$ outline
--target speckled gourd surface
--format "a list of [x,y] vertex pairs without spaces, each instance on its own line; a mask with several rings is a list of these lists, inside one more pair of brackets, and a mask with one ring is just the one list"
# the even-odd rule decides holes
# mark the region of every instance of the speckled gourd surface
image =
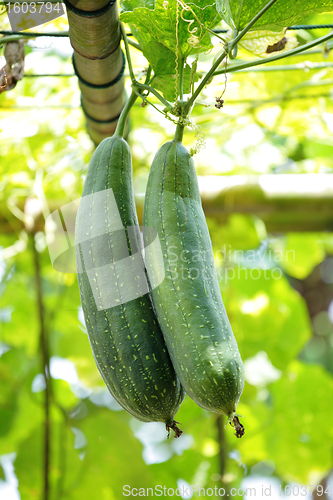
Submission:
[[[162,249],[166,275],[164,281],[152,291],[153,304],[174,366],[183,386],[191,398],[200,406],[208,410],[226,415],[232,420],[244,385],[244,376],[243,365],[222,299],[215,267],[211,241],[204,213],[202,207],[194,164],[190,154],[180,141],[174,140],[163,145],[157,153],[151,166],[146,193],[144,208],[144,225],[153,228],[157,231]],[[153,254],[148,254],[146,260],[148,275],[156,273],[158,262]]]
[[[145,279],[144,272],[129,283],[124,283],[117,275],[114,283],[105,283],[106,278],[103,269],[96,271],[96,278],[89,279],[88,270],[120,259],[127,253],[137,256],[141,247],[141,243],[133,191],[131,154],[127,143],[122,137],[114,136],[103,141],[96,149],[90,162],[83,190],[82,197],[112,189],[117,205],[124,230],[112,232],[114,213],[106,207],[96,219],[106,237],[90,238],[88,250],[76,240],[76,252],[77,266],[84,272],[78,272],[78,279],[81,301],[90,343],[97,366],[109,390],[118,403],[128,412],[141,421],[161,421],[171,426],[174,417],[184,397],[184,392],[173,368],[163,337],[152,308],[149,293],[125,303],[101,310],[98,303],[99,299],[105,303],[105,290],[115,287],[120,290],[129,286],[141,286],[140,280]],[[79,209],[76,221],[76,234],[90,234],[92,224],[97,222],[91,217],[95,209],[93,200],[90,206],[84,210]],[[130,268],[132,263],[127,259],[124,265]],[[135,228],[134,233],[129,234],[129,227]]]

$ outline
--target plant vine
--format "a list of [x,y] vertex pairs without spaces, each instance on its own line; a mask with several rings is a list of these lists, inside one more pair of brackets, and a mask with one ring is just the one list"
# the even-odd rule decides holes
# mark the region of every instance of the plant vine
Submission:
[[179,39],[178,35],[179,23],[179,4],[177,0],[176,5],[176,47],[175,68],[175,104],[177,103],[178,95],[178,91],[179,67]]
[[[125,48],[132,85],[133,93],[142,99],[142,107],[148,103],[170,120],[183,126],[187,126],[196,132],[196,144],[191,150],[191,155],[196,153],[205,146],[204,135],[199,127],[194,124],[190,117],[191,111],[198,97],[206,85],[210,83],[215,75],[225,74],[224,88],[220,96],[216,97],[215,107],[219,109],[223,107],[224,102],[222,98],[226,90],[227,84],[227,73],[233,72],[274,61],[290,56],[298,54],[328,40],[333,38],[333,32],[313,41],[284,53],[244,63],[228,65],[228,59],[234,59],[237,55],[237,47],[239,42],[253,26],[277,0],[270,0],[258,14],[240,31],[235,30],[233,38],[230,42],[226,42],[224,38],[203,24],[198,17],[191,6],[186,4],[184,0],[176,0],[176,18],[175,31],[176,39],[175,62],[175,78],[174,100],[172,104],[161,95],[162,94],[151,85],[156,75],[151,76],[152,68],[148,68],[144,84],[139,82],[135,79],[127,37],[123,25],[121,25]],[[195,88],[195,81],[200,51],[200,41],[206,31],[220,38],[224,45],[223,49],[214,61],[211,67],[201,78],[199,83]],[[181,55],[179,26],[181,20],[187,24],[188,37],[186,42],[196,51],[194,61],[192,61],[189,81],[190,97],[184,100],[184,81],[186,66],[186,57]],[[164,107],[160,109],[147,99],[150,94],[154,95]],[[162,6],[170,12],[169,2],[165,0]],[[186,12],[190,12],[194,19],[186,19]],[[224,68],[219,69],[222,62],[225,61]]]

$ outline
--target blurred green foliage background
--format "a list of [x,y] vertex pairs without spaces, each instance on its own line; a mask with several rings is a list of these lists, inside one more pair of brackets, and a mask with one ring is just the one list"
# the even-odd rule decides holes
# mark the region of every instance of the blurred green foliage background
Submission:
[[[256,484],[259,497],[262,485],[321,484],[333,494],[332,466],[333,420],[333,235],[329,232],[268,232],[258,215],[234,213],[222,227],[214,218],[208,218],[225,305],[245,364],[246,384],[238,409],[246,429],[245,437],[237,441],[230,426],[186,398],[177,416],[185,433],[179,440],[168,439],[163,424],[142,424],[125,413],[107,392],[95,365],[82,319],[76,275],[60,273],[52,268],[42,225],[36,229],[33,222],[41,215],[38,200],[44,199],[49,212],[80,197],[85,173],[93,148],[85,129],[76,77],[25,77],[15,89],[0,96],[0,419],[0,499],[41,499],[45,461],[45,418],[49,410],[50,500],[85,499],[115,500],[123,497],[123,487],[146,488],[160,485],[172,488],[183,485],[241,487]],[[328,173],[333,172],[333,139],[332,68],[229,74],[222,111],[214,108],[214,97],[224,90],[224,76],[217,77],[205,91],[192,116],[205,136],[205,147],[194,158],[199,176]],[[152,108],[136,106],[132,112],[129,142],[132,149],[136,195],[143,194],[152,158],[159,146],[173,135],[174,126]],[[69,40],[44,38],[28,42],[25,73],[72,73]],[[331,51],[324,57],[320,50],[288,60],[285,64],[333,62]],[[50,359],[50,399],[46,410],[42,348]],[[306,40],[323,35],[323,31],[301,31],[297,36]],[[331,15],[309,18],[308,23],[331,23]],[[67,23],[62,17],[44,29],[62,29]],[[136,69],[142,69],[146,62],[133,50]],[[190,147],[195,143],[195,132],[188,131],[184,143]],[[212,55],[200,58],[202,69],[207,68]],[[301,216],[305,222],[312,214],[304,212]],[[37,296],[39,278],[43,296]]]

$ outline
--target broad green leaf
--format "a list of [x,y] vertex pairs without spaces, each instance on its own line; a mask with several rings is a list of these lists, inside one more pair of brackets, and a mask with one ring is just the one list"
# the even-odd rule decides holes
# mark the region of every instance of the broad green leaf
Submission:
[[75,421],[74,427],[81,429],[87,441],[87,445],[82,456],[81,474],[78,474],[76,478],[71,474],[67,479],[66,486],[70,492],[69,499],[74,500],[85,498],[94,498],[96,491],[100,491],[104,498],[115,500],[123,496],[123,486],[128,485],[149,487],[154,481],[152,473],[146,466],[141,456],[142,450],[140,442],[134,437],[129,425],[129,416],[123,412],[113,412],[104,408],[100,409],[88,404],[88,416],[79,421]]
[[[212,28],[219,21],[219,17],[216,13],[215,7],[206,0],[198,0],[188,5],[195,15],[191,11],[184,8],[184,6],[178,4],[176,0],[164,1],[160,0],[156,0],[154,11],[146,7],[134,8],[133,12],[123,12],[120,17],[122,21],[134,28],[137,35],[138,40],[141,44],[156,41],[164,45],[181,58],[186,57],[190,54],[208,50],[211,46],[210,37],[201,25]],[[198,18],[201,24],[198,23],[194,16]]]
[[325,250],[328,255],[332,255],[333,253],[333,234],[331,233],[325,233],[322,237],[322,242],[324,246]]
[[[143,53],[151,65],[153,69],[155,77],[152,83],[153,87],[162,92],[165,98],[172,102],[175,98],[175,87],[176,81],[175,77],[176,73],[176,67],[175,54],[159,42],[152,41],[149,43],[143,43]],[[189,93],[190,87],[191,68],[186,64],[184,71],[184,94]]]
[[[217,415],[209,412],[199,407],[187,396],[186,396],[175,419],[181,422],[181,427],[184,433],[179,440],[171,439],[163,441],[162,444],[168,448],[172,454],[171,458],[166,462],[154,464],[150,466],[153,472],[155,481],[159,484],[164,484],[168,487],[175,489],[177,485],[176,481],[181,479],[190,484],[199,484],[203,487],[214,486],[211,476],[219,472],[218,437],[217,422],[216,424]],[[225,430],[226,438],[234,439],[231,426]],[[200,440],[195,438],[200,435]],[[224,426],[227,420],[224,419]]]
[[0,483],[1,485],[1,481],[5,481],[6,478],[5,475],[3,467],[2,467],[0,463]]
[[265,434],[267,451],[276,464],[277,473],[282,475],[288,480],[292,480],[308,485],[311,480],[318,484],[320,479],[332,465],[331,445],[333,438],[333,429],[327,423],[332,421],[333,417],[332,395],[333,391],[333,376],[319,365],[309,365],[294,361],[281,379],[271,385],[272,400],[273,410],[270,423]]
[[1,323],[1,340],[5,342],[10,346],[23,347],[29,355],[35,354],[38,346],[38,327],[36,307],[34,300],[34,283],[32,277],[21,272],[15,272],[14,276],[9,282],[7,286],[5,295],[2,301],[3,305],[13,308],[10,323]]
[[43,436],[43,430],[41,426],[40,428],[34,428],[25,440],[20,443],[17,452],[17,457],[15,461],[15,470],[19,483],[19,490],[21,498],[25,498],[28,500],[39,500],[43,486],[43,468],[44,460],[43,453],[44,449]]
[[[1,392],[7,393],[8,400],[4,405],[1,401],[2,412],[0,418],[6,426],[3,433],[0,437],[0,448],[2,453],[8,453],[16,451],[21,442],[25,440],[41,425],[43,402],[40,396],[32,394],[31,389],[31,384],[36,372],[36,368],[21,374],[21,378],[16,378],[16,374],[15,369],[23,367],[19,364],[17,368],[15,361],[19,359],[13,352],[6,369],[9,370],[11,364],[13,361],[12,370],[12,380],[4,379],[5,383],[0,386]],[[9,357],[11,353],[9,352],[4,355]],[[11,386],[11,391],[4,387]],[[9,401],[12,401],[11,405]]]
[[155,0],[120,0],[120,5],[122,12],[128,11],[130,12],[134,10],[136,8],[142,7],[146,7],[150,9],[154,9],[155,4]]
[[289,284],[283,276],[280,268],[276,267],[272,269],[250,269],[238,265],[231,268],[217,270],[221,281],[222,295],[231,324],[238,343],[240,352],[243,360],[253,356],[259,351],[265,351],[273,365],[280,370],[285,368],[288,364],[299,352],[311,335],[310,323],[304,300]]
[[333,146],[331,142],[326,140],[313,140],[311,141],[306,141],[304,145],[305,147],[305,152],[306,158],[315,158],[313,159],[321,158],[321,159],[326,157],[329,159],[331,159],[333,155]]
[[0,449],[4,452],[6,444],[6,436],[12,432],[12,438],[18,437],[18,429],[15,430],[15,422],[20,416],[20,412],[25,411],[24,405],[22,406],[22,400],[29,394],[30,388],[29,384],[34,376],[36,368],[36,363],[34,359],[29,359],[26,355],[24,350],[12,347],[0,357],[0,443],[3,438],[3,446],[0,445]]
[[55,397],[57,401],[61,406],[63,408],[67,411],[71,409],[77,403],[77,399],[73,393],[70,389],[69,385],[66,381],[62,380],[52,380],[52,389]]
[[[241,454],[240,461],[251,466],[258,462],[266,459],[270,459],[269,452],[267,449],[265,434],[265,430],[270,423],[271,413],[270,409],[266,402],[258,401],[257,395],[253,394],[251,400],[247,400],[242,396],[239,404],[237,408],[237,412],[245,417],[241,420],[245,428],[245,435],[246,439],[240,439],[237,443],[233,443],[234,447],[237,447]],[[244,392],[246,392],[247,386],[249,384],[245,384]]]
[[255,216],[235,213],[230,215],[226,224],[222,225],[216,220],[208,217],[208,225],[214,247],[216,247],[216,257],[218,262],[227,261],[230,257],[233,250],[246,250],[259,247],[260,242],[267,237],[265,226],[261,220]]
[[[296,0],[298,1],[288,0],[283,1],[278,0],[255,24],[253,29],[261,29],[276,31],[280,31],[284,28],[303,21],[311,15],[326,12],[330,12],[333,8],[333,4],[332,0]],[[256,2],[249,1],[241,2],[237,0],[217,0],[216,7],[221,16],[231,28],[239,30],[243,29],[267,4],[267,0]]]
[[282,264],[288,274],[299,279],[303,279],[308,276],[316,265],[323,261],[325,254],[324,246],[320,234],[310,233],[290,233],[286,236]]
[[[241,454],[241,460],[250,466],[260,461],[271,460],[275,466],[275,475],[287,483],[296,482],[302,484],[318,484],[320,480],[331,467],[331,444],[333,436],[333,431],[327,423],[333,419],[333,409],[331,397],[333,389],[333,376],[320,366],[304,364],[297,361],[292,361],[280,379],[268,386],[268,390],[249,399],[242,397],[237,410],[245,417],[242,421],[246,428],[245,438],[237,441],[237,446]],[[246,397],[247,383],[243,392]]]
[[66,292],[62,297],[58,298],[58,302],[62,301],[63,306],[59,307],[52,323],[53,355],[67,358],[74,363],[80,380],[89,387],[94,387],[98,385],[104,386],[104,384],[94,360],[87,334],[80,328],[84,326],[80,322],[78,316],[80,301],[77,281],[75,276],[75,282],[66,288]]

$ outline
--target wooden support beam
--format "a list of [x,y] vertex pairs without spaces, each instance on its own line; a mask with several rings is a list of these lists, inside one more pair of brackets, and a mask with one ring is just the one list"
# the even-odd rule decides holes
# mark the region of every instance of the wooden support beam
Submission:
[[[207,217],[213,218],[222,224],[226,223],[230,215],[234,213],[251,214],[259,217],[266,225],[267,231],[271,233],[333,231],[333,174],[278,174],[251,176],[240,175],[232,176],[211,176],[199,177],[199,186],[204,210]],[[17,233],[24,228],[24,223],[15,217],[6,205],[4,200],[0,205],[0,233]],[[142,218],[144,194],[136,193],[136,199],[139,221],[142,225]],[[52,212],[72,200],[58,200],[49,202],[49,208]],[[41,215],[37,221],[35,230],[44,230],[44,222]],[[24,203],[20,204],[19,209],[24,211]]]
[[270,174],[262,175],[211,176],[199,177],[199,184],[202,201],[206,216],[214,218],[224,223],[232,213],[254,214],[264,221],[269,232],[313,231],[333,231],[333,174]]

